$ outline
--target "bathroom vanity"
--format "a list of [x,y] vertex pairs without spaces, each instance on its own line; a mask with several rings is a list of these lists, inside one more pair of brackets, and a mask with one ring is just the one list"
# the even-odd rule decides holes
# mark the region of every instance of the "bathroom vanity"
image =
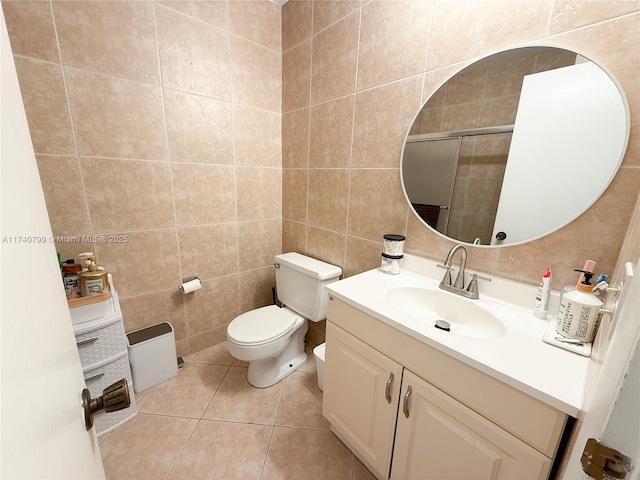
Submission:
[[[457,299],[449,293],[438,290],[436,276],[443,273],[432,262],[408,255],[401,275],[387,275],[376,269],[327,286],[329,301],[327,320],[323,413],[332,425],[332,430],[380,479],[429,478],[500,478],[541,479],[548,478],[565,434],[569,430],[581,405],[588,359],[543,343],[541,339],[547,322],[536,319],[524,305],[533,303],[534,288],[498,279],[481,285],[480,300]],[[432,309],[453,319],[450,333],[434,328]],[[478,318],[478,325],[465,324],[467,318]],[[479,308],[487,312],[486,318],[474,314]]]

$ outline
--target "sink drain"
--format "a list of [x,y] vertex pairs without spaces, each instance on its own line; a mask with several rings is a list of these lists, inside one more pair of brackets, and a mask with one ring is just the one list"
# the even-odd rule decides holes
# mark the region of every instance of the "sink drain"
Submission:
[[444,320],[436,320],[434,327],[446,331],[450,331],[450,323]]

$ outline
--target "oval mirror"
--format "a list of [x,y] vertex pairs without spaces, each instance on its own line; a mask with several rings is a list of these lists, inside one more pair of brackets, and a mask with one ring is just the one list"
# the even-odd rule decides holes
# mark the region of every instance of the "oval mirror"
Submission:
[[536,239],[558,229],[575,219],[594,203],[611,182],[622,160],[629,139],[629,116],[626,98],[615,80],[594,62],[577,53],[561,48],[545,46],[530,46],[496,53],[471,64],[446,81],[425,103],[416,116],[406,138],[401,161],[401,174],[404,193],[414,212],[428,227],[456,242],[489,246],[512,245]]

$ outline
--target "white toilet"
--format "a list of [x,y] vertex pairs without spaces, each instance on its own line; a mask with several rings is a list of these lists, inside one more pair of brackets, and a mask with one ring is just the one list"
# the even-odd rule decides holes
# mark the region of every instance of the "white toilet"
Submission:
[[285,305],[282,309],[275,305],[259,308],[242,314],[234,319],[227,327],[227,340],[229,351],[234,358],[249,362],[247,379],[253,386],[263,388],[271,386],[300,367],[306,360],[304,349],[304,338],[308,328],[307,320],[317,322],[326,318],[328,294],[324,290],[324,285],[337,281],[342,273],[341,268],[297,253],[292,252],[274,256],[274,264],[276,271],[276,283],[279,300]]

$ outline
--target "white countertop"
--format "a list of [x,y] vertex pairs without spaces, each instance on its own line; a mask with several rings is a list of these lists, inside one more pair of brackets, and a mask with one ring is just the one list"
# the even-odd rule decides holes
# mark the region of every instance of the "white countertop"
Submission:
[[[388,290],[400,286],[412,286],[436,290],[445,270],[436,267],[436,262],[411,255],[405,255],[402,272],[396,276],[384,273],[377,268],[325,286],[330,294],[354,307],[399,330],[569,415],[576,417],[582,405],[589,359],[585,357],[542,342],[542,337],[549,321],[553,321],[550,314],[546,320],[535,318],[531,312],[537,287],[530,286],[493,277],[491,282],[479,280],[480,300],[467,300],[499,316],[507,328],[507,333],[499,337],[479,339],[457,335],[434,328],[432,322],[421,321],[394,306],[385,296]],[[557,292],[553,292],[550,313],[556,313],[558,300]]]

